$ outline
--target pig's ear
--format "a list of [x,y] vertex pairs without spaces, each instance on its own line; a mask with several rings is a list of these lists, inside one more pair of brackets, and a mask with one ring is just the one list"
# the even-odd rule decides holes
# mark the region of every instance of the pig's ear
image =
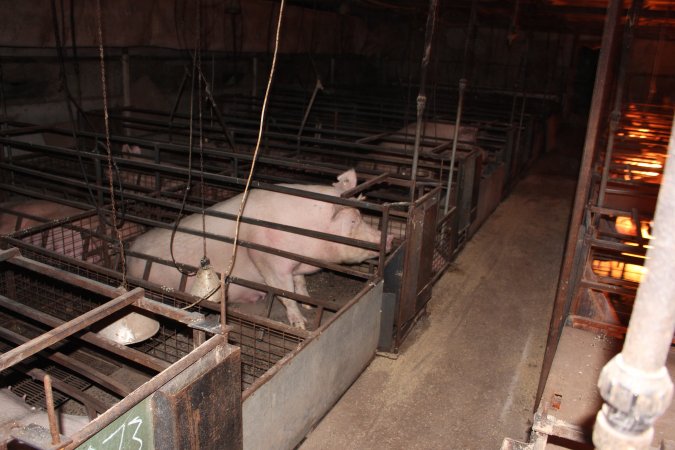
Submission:
[[344,192],[355,187],[357,183],[357,177],[356,173],[354,169],[350,169],[337,176],[338,182],[332,184],[339,193]]
[[124,154],[135,155],[139,155],[141,154],[141,150],[139,146],[138,145],[134,145],[130,146],[128,144],[124,144],[122,147],[122,153]]

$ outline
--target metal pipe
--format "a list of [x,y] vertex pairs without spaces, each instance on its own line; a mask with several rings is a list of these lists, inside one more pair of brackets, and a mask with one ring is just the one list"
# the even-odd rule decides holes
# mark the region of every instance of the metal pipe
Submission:
[[[131,101],[130,70],[128,49],[126,48],[122,50],[121,65],[122,86],[123,100],[123,106],[128,109],[131,105]],[[131,130],[125,130],[125,135],[129,135]],[[126,115],[123,111],[123,115],[128,116],[130,112],[126,111]]]
[[417,100],[417,119],[413,157],[411,178],[410,195],[410,202],[414,201],[416,188],[417,170],[419,155],[420,138],[422,129],[423,115],[426,104],[426,95],[425,91],[426,87],[427,70],[430,59],[435,25],[438,0],[430,0],[426,26],[425,43],[421,66],[420,88]]
[[297,145],[300,146],[300,141],[305,125],[310,113],[316,98],[316,96],[319,90],[323,90],[324,88],[319,77],[316,80],[315,86],[310,99],[298,131],[297,134]]
[[456,119],[452,147],[451,157],[448,176],[446,195],[444,203],[444,215],[447,215],[452,187],[452,178],[454,169],[454,165],[458,141],[462,115],[464,96],[467,84],[467,80],[463,78],[459,82],[459,95]]
[[45,401],[46,405],[49,424],[49,428],[52,440],[51,443],[54,445],[58,444],[60,440],[58,423],[54,406],[53,392],[52,389],[51,377],[49,375],[45,375],[43,380],[45,393]]
[[[258,59],[255,55],[252,59],[252,83],[251,96],[255,99],[257,95],[258,81]],[[254,104],[252,102],[251,107],[254,107]]]
[[653,439],[654,431],[653,424],[668,408],[672,399],[673,385],[665,365],[675,329],[675,267],[672,260],[675,250],[675,119],[673,119],[668,150],[668,158],[654,216],[654,237],[651,241],[652,248],[647,250],[646,274],[638,289],[624,345],[623,350],[605,365],[598,380],[598,386],[605,403],[597,416],[592,440],[598,449],[648,449]]

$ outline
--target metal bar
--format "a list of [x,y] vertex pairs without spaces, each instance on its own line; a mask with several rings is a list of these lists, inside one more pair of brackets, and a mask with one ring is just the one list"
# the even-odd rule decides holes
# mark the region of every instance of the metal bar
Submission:
[[579,247],[580,232],[583,228],[582,221],[591,185],[592,166],[604,111],[610,86],[610,75],[613,65],[616,34],[620,18],[621,0],[611,0],[608,6],[603,33],[602,45],[597,68],[593,95],[579,176],[570,223],[563,264],[560,272],[557,292],[552,314],[542,370],[536,397],[536,403],[540,400],[554,357],[571,300],[581,255],[576,254]]
[[[126,359],[137,363],[156,371],[161,371],[168,367],[169,363],[107,339],[99,336],[91,331],[77,336],[80,339]],[[65,322],[15,301],[4,296],[0,295],[0,306],[14,312],[53,327],[61,326]]]
[[298,146],[300,142],[300,138],[302,134],[311,110],[319,90],[323,90],[324,88],[319,78],[317,78],[311,97],[308,104],[304,115],[297,133]]
[[159,314],[170,319],[184,324],[189,326],[204,320],[204,315],[196,312],[187,311],[173,307],[145,297],[143,297],[137,301],[136,306],[153,313]]
[[78,317],[63,324],[44,334],[1,355],[0,356],[0,370],[3,370],[67,337],[72,335],[85,328],[133,303],[143,296],[144,292],[142,288],[136,288],[133,290],[123,294],[116,298]]
[[464,93],[466,88],[467,82],[465,79],[460,79],[459,84],[459,95],[457,112],[455,126],[450,164],[448,174],[447,189],[444,204],[444,214],[448,213],[450,198],[452,187],[452,181],[454,166],[459,134],[459,129],[460,129],[463,106]]
[[[85,406],[89,419],[92,419],[96,417],[97,413],[102,413],[109,408],[99,400],[58,379],[52,379],[52,384],[54,388],[81,403]],[[42,370],[38,369],[29,369],[25,373],[33,379],[43,381],[48,374]]]
[[[108,376],[69,356],[57,351],[53,351],[45,355],[46,358],[68,368],[72,369],[98,384],[122,396],[128,395],[131,391],[126,385]],[[0,337],[7,340],[20,345],[30,341],[30,339],[26,337],[7,329],[0,327]]]
[[365,190],[372,186],[382,182],[390,176],[389,173],[385,172],[376,177],[366,181],[358,185],[353,188],[346,191],[341,194],[341,197],[348,198],[352,197],[356,194]]
[[51,380],[51,376],[45,375],[43,380],[45,393],[45,400],[47,411],[50,432],[52,440],[51,442],[54,446],[59,443],[60,439],[59,427],[55,412]]
[[426,104],[426,85],[427,71],[430,60],[437,12],[438,0],[430,0],[426,25],[425,39],[425,43],[421,65],[420,86],[419,93],[417,99],[417,119],[415,137],[415,142],[413,151],[412,170],[411,176],[410,197],[411,202],[415,200],[415,195],[417,176],[417,170],[419,155],[420,137],[422,133],[423,116]]
[[611,161],[615,143],[615,137],[620,119],[622,100],[626,76],[627,67],[633,35],[633,24],[637,24],[637,13],[641,8],[642,0],[634,0],[631,9],[631,17],[626,22],[625,26],[624,41],[619,62],[617,84],[614,100],[614,105],[613,110],[610,115],[610,125],[605,154],[605,159],[602,174],[600,188],[598,198],[598,206],[602,207],[604,205]]
[[87,439],[103,429],[117,418],[163,386],[217,347],[218,346],[227,346],[227,341],[225,337],[221,335],[215,335],[197,348],[142,385],[115,405],[76,433],[71,436],[73,442],[64,447],[67,450],[72,450],[78,446]]

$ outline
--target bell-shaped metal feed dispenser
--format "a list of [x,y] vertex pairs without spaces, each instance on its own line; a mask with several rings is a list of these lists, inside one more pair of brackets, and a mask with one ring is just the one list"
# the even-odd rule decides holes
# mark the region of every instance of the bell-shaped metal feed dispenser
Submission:
[[142,342],[150,338],[156,334],[160,327],[160,323],[156,320],[139,313],[132,312],[126,314],[121,318],[100,329],[97,333],[101,336],[123,345],[130,345]]
[[203,258],[200,263],[200,267],[195,276],[195,280],[189,292],[192,295],[216,303],[220,302],[220,297],[214,294],[220,289],[220,280],[217,273],[212,267],[208,258]]

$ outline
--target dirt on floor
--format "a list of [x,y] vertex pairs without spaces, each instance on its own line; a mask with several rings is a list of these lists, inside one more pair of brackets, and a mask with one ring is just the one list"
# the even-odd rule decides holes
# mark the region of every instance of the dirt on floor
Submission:
[[504,437],[526,440],[535,407],[534,403],[563,252],[575,184],[572,155],[555,153],[543,157],[468,243],[451,268],[435,285],[427,316],[418,323],[395,360],[377,357],[299,447],[301,450],[330,449],[498,449]]

